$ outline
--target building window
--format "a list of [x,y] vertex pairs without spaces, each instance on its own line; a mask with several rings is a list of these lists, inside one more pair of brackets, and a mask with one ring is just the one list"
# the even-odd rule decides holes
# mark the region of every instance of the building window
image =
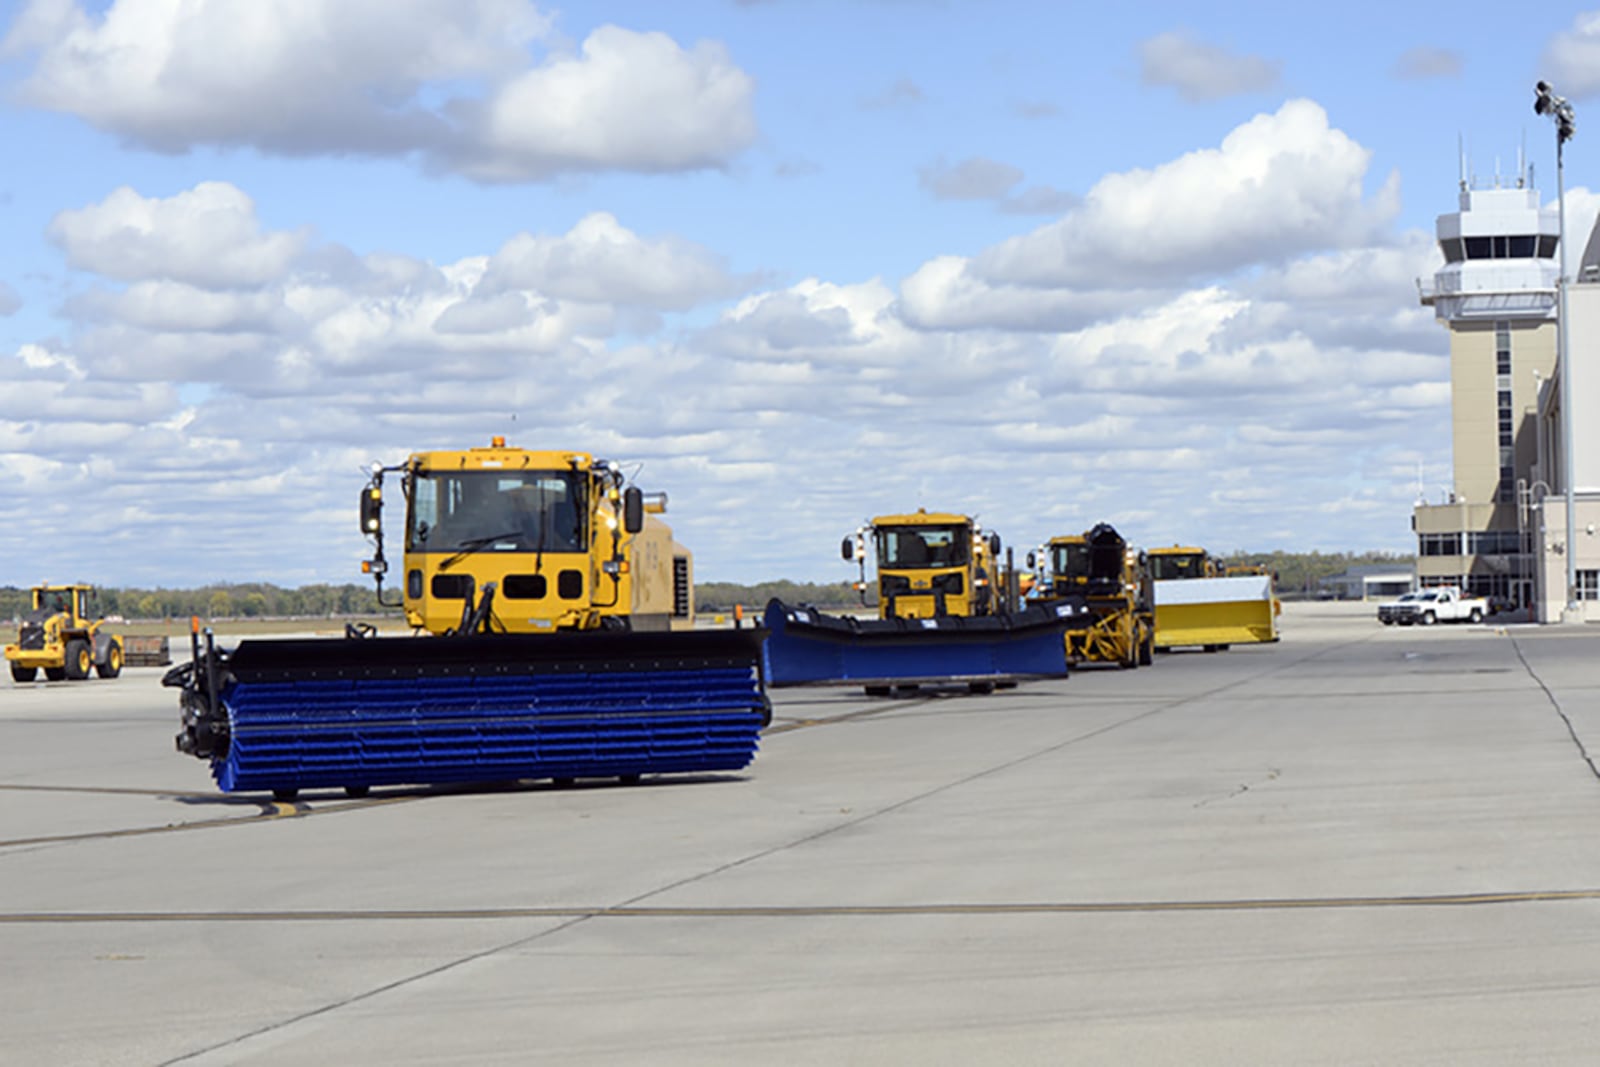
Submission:
[[1466,535],[1467,555],[1514,555],[1523,552],[1521,537],[1516,531],[1508,530],[1469,531]]
[[1419,534],[1419,553],[1423,556],[1461,556],[1461,535],[1456,533]]
[[1576,570],[1576,582],[1577,586],[1576,597],[1581,600],[1600,600],[1600,571],[1594,570]]
[[1466,596],[1490,598],[1510,598],[1512,578],[1508,575],[1497,574],[1495,575],[1473,575],[1466,580],[1464,592]]

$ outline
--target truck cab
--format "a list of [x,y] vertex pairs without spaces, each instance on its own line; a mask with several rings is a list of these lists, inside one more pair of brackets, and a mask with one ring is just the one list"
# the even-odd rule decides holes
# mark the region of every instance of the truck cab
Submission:
[[878,604],[880,618],[925,618],[995,614],[999,604],[993,588],[1001,545],[998,534],[985,535],[972,517],[951,513],[930,513],[920,508],[916,513],[878,516],[842,542],[841,554],[846,561],[858,560],[862,576],[858,588],[865,592],[866,542],[870,536],[876,557]]
[[466,628],[515,633],[598,629],[669,630],[693,625],[692,557],[656,515],[666,510],[664,493],[647,497],[636,488],[624,489],[619,466],[582,452],[538,451],[509,447],[497,436],[488,447],[415,453],[397,467],[377,467],[361,499],[361,527],[379,549],[362,567],[381,582],[389,567],[383,556],[383,473],[399,472],[404,504],[404,546],[400,603],[410,626],[433,633],[459,632]]

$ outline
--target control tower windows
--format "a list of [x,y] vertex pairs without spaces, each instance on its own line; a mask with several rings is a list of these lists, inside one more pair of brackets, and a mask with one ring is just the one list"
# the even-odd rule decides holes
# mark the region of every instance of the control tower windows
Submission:
[[1557,239],[1553,236],[1537,235],[1492,235],[1488,236],[1474,236],[1441,240],[1440,246],[1448,262],[1459,262],[1463,257],[1470,260],[1553,258]]

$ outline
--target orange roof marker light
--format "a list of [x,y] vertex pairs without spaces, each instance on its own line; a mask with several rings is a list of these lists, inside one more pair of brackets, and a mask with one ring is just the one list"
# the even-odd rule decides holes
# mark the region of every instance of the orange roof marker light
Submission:
[[491,436],[491,447],[498,448],[505,448],[505,437],[500,435]]

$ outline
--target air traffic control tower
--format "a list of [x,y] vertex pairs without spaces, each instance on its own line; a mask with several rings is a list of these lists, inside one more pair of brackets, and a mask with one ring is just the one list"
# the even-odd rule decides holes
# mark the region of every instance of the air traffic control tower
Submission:
[[1541,208],[1538,194],[1524,174],[1511,184],[1479,189],[1464,178],[1460,185],[1458,211],[1438,216],[1436,231],[1445,262],[1430,284],[1419,282],[1420,299],[1450,332],[1453,481],[1440,503],[1418,502],[1412,518],[1418,541],[1418,576],[1422,586],[1459,586],[1469,593],[1528,605],[1536,600],[1539,577],[1528,503],[1540,457],[1540,391],[1554,376],[1557,351],[1558,214]]

